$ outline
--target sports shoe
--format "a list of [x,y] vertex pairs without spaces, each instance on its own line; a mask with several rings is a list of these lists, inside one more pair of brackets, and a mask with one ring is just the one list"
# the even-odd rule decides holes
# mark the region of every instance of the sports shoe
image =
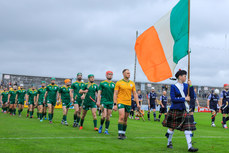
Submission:
[[118,137],[118,139],[123,140],[122,134],[119,134]]
[[18,116],[21,117],[21,114]]
[[44,119],[47,120],[46,116]]
[[48,122],[51,124],[54,122],[50,121]]
[[154,121],[157,121],[156,117],[155,119],[154,117]]
[[98,131],[98,133],[102,133],[102,127],[101,125]]
[[125,134],[122,134],[123,139],[126,139],[127,138]]
[[64,121],[62,119],[61,124],[64,125]]
[[150,121],[150,118],[148,118],[148,121]]
[[188,150],[188,152],[197,152],[198,150],[198,148],[196,148],[190,147]]
[[216,126],[213,122],[211,125],[212,127],[216,127]]
[[109,135],[108,130],[105,130],[104,134]]
[[160,122],[160,119],[157,119],[158,122]]
[[41,119],[40,122],[43,122],[43,119]]
[[224,123],[224,128],[227,129],[228,129],[227,125],[225,124]]
[[77,127],[77,125],[75,121],[73,124],[73,127]]
[[67,126],[68,126],[67,120],[64,125]]
[[221,123],[223,128],[224,128],[224,124],[222,120]]
[[192,123],[196,125],[197,123],[198,122],[194,122]]
[[93,129],[96,131],[98,131],[98,128],[96,127]]
[[83,126],[80,126],[79,130],[82,130],[83,128]]
[[167,148],[172,149],[173,149],[173,145],[171,141],[168,146],[167,144]]

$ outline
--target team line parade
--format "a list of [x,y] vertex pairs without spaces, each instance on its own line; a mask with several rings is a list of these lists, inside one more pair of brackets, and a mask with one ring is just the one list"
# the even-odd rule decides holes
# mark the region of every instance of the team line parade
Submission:
[[[48,113],[48,119],[51,124],[54,114],[54,107],[62,102],[63,116],[61,124],[68,126],[67,117],[68,111],[71,106],[74,106],[74,120],[73,127],[77,127],[81,130],[83,129],[85,117],[88,110],[91,110],[93,118],[94,130],[102,134],[104,122],[105,126],[104,134],[109,135],[108,131],[110,123],[110,117],[113,110],[118,112],[119,116],[118,123],[118,139],[123,140],[127,138],[126,134],[128,117],[133,118],[135,109],[136,113],[135,115],[143,118],[144,111],[141,110],[142,95],[140,90],[136,90],[134,81],[129,80],[130,72],[127,68],[122,71],[123,75],[123,79],[118,81],[116,84],[112,81],[113,73],[112,71],[106,71],[106,80],[102,81],[99,86],[94,83],[94,75],[92,74],[88,75],[88,82],[84,83],[82,80],[82,73],[77,73],[77,81],[72,84],[70,78],[64,81],[65,85],[61,87],[55,84],[55,78],[51,78],[51,84],[47,85],[45,81],[41,81],[41,86],[37,91],[35,86],[26,91],[21,83],[19,90],[15,84],[8,92],[6,86],[1,94],[2,113],[10,113],[10,115],[16,115],[16,108],[18,105],[18,114],[20,118],[24,107],[24,100],[28,106],[27,113],[27,117],[33,118],[34,108],[38,107],[37,115],[41,122],[45,119]],[[171,100],[171,107],[167,113],[167,104],[168,100],[166,91],[161,92],[163,93],[158,100],[153,86],[151,91],[148,95],[148,120],[150,120],[150,110],[153,110],[154,121],[160,121],[161,115],[165,115],[162,125],[168,129],[165,135],[168,139],[167,148],[173,149],[172,138],[175,130],[183,131],[185,135],[189,152],[197,152],[199,149],[192,147],[192,131],[196,130],[193,114],[195,107],[195,101],[199,106],[194,89],[190,80],[186,81],[187,72],[184,70],[179,70],[175,75],[178,82],[171,86],[170,94]],[[222,127],[227,129],[226,123],[229,119],[229,108],[228,104],[229,98],[229,85],[225,83],[224,90],[220,93],[219,89],[215,89],[213,93],[209,95],[207,102],[208,109],[209,107],[212,113],[211,120],[211,126],[215,127],[215,117],[218,111],[218,106],[220,107],[223,115],[222,122]],[[102,114],[99,128],[97,128],[97,117],[96,115],[97,107],[99,107]],[[160,109],[158,119],[156,117],[156,108],[157,102],[160,106]]]

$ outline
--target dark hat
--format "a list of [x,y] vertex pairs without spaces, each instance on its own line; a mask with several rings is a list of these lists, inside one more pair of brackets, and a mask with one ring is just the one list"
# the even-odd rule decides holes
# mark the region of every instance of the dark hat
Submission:
[[179,69],[179,70],[175,75],[175,76],[178,80],[178,77],[183,75],[187,75],[187,72],[184,70]]

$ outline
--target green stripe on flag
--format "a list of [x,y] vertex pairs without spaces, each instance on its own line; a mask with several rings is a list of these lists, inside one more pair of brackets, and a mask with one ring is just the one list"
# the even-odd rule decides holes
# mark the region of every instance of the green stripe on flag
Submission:
[[170,23],[171,33],[173,37],[174,41],[173,52],[173,61],[177,64],[179,60],[186,56],[188,53],[188,0],[180,0],[178,3],[172,10],[170,18]]

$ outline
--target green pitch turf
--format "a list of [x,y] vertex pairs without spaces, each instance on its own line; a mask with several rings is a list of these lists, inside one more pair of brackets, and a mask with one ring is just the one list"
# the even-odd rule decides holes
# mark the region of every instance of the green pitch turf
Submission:
[[[148,152],[146,153],[155,152],[161,152],[182,153],[187,152],[187,143],[183,132],[175,131],[173,139],[173,143],[174,149],[166,149],[167,140],[164,136],[167,130],[166,128],[162,127],[161,122],[148,121],[146,115],[145,116],[146,121],[128,119],[127,136],[127,140],[117,140],[117,129],[118,115],[116,111],[111,118],[111,122],[109,130],[110,135],[98,134],[93,128],[93,124],[91,112],[89,111],[85,120],[84,129],[80,130],[72,127],[73,119],[73,110],[70,110],[67,118],[68,120],[69,126],[65,126],[60,124],[62,117],[62,109],[55,109],[53,124],[49,124],[47,120],[41,123],[36,117],[36,113],[34,113],[35,118],[32,119],[26,118],[26,110],[25,108],[21,118],[7,114],[0,113],[0,153],[14,152],[23,153],[29,153],[46,152],[50,153],[55,152],[55,153],[72,152],[111,153],[122,153],[129,152],[133,153]],[[228,151],[229,137],[229,130],[222,128],[221,123],[222,115],[218,114],[216,118],[216,127],[210,127],[210,113],[195,113],[195,120],[197,123],[197,131],[195,131],[193,141],[197,143],[193,145],[198,148],[200,153],[226,152]],[[100,124],[100,117],[98,117],[98,128]],[[150,117],[154,117],[152,113]]]

